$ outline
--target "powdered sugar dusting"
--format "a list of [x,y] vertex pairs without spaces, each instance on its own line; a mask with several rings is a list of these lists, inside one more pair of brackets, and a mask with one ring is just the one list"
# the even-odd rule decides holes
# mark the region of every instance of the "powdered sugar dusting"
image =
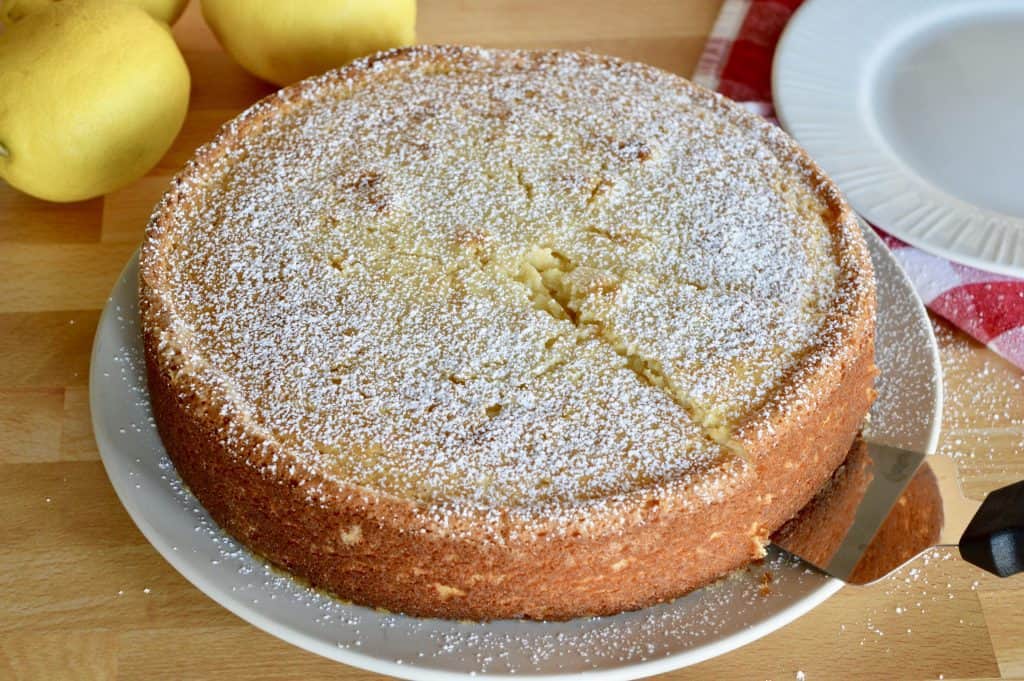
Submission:
[[[834,239],[820,216],[825,207],[803,166],[779,154],[782,132],[722,117],[718,100],[654,69],[574,54],[536,55],[478,50],[420,49],[330,76],[284,97],[290,115],[262,118],[260,106],[233,125],[254,127],[219,153],[199,178],[196,200],[173,206],[170,233],[153,226],[145,253],[166,258],[163,303],[172,316],[161,347],[232,398],[226,407],[267,432],[288,451],[266,465],[298,475],[304,470],[434,504],[531,509],[593,502],[657,484],[690,484],[727,461],[712,429],[744,422],[791,384],[788,399],[802,399],[799,369],[809,355],[840,352],[828,344],[861,283],[844,281]],[[524,258],[539,249],[557,259],[563,275],[569,301],[564,317],[539,309],[524,276]]]

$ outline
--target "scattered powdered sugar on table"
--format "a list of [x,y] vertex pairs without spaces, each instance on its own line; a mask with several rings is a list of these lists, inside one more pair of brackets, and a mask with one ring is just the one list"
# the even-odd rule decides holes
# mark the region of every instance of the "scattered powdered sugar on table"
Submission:
[[[949,393],[944,409],[944,428],[951,436],[944,438],[940,452],[959,460],[962,466],[972,468],[973,477],[989,468],[1005,473],[1008,461],[995,459],[995,451],[1024,451],[1024,381],[1019,370],[989,351],[978,352],[976,343],[965,339],[940,321],[934,327],[943,350],[944,369],[949,379],[946,388]],[[985,414],[984,422],[979,422],[978,414]]]
[[[954,560],[956,548],[936,547],[925,552],[881,582],[870,588],[883,591],[884,604],[861,611],[841,626],[840,634],[861,633],[860,646],[869,645],[881,646],[888,654],[899,644],[898,638],[914,636],[915,628],[907,625],[915,621],[933,627],[941,625],[952,631],[965,623],[962,618],[955,622],[945,620],[960,611],[951,607],[949,602],[955,600],[958,594],[965,594],[977,590],[981,578],[990,578],[972,570],[954,569],[963,564]],[[928,619],[921,618],[933,610],[939,611]]]

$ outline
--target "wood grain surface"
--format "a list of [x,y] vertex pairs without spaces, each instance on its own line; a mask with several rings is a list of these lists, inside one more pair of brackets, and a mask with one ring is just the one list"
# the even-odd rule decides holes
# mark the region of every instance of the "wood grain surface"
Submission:
[[[193,74],[191,112],[174,147],[147,177],[106,198],[63,206],[36,201],[0,185],[0,547],[0,679],[290,679],[303,678],[366,679],[376,676],[306,653],[246,624],[195,589],[156,553],[132,524],[108,483],[91,433],[87,389],[90,348],[99,312],[121,267],[138,244],[147,216],[170,176],[222,123],[273,89],[246,74],[221,51],[193,3],[174,31]],[[967,566],[952,551],[939,551],[874,588],[847,588],[799,621],[737,651],[666,676],[675,679],[983,679],[1024,677],[1024,578],[997,579]],[[611,0],[421,0],[418,36],[424,42],[459,42],[501,46],[588,48],[654,64],[685,75],[691,72],[719,8],[719,0],[655,0],[628,3]],[[936,321],[945,368],[946,402],[941,449],[960,458],[966,490],[974,496],[1024,476],[1024,389],[1019,372],[986,349]]]

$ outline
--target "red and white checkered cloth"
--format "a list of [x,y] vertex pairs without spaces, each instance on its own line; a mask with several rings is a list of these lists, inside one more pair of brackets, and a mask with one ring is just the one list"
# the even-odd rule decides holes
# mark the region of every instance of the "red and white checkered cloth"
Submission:
[[[1024,369],[1024,280],[990,273],[946,260],[910,246],[884,232],[881,225],[875,228],[904,268],[928,309],[985,344],[1020,368]],[[722,93],[775,122],[771,88],[771,68],[776,45],[787,22],[804,0],[725,0],[693,77],[699,84]]]

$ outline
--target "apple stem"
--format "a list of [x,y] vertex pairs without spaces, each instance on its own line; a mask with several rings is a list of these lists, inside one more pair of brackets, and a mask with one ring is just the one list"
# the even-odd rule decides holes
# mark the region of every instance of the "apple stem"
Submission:
[[9,157],[9,153],[6,147],[1,143],[0,144],[0,157],[6,158]]

